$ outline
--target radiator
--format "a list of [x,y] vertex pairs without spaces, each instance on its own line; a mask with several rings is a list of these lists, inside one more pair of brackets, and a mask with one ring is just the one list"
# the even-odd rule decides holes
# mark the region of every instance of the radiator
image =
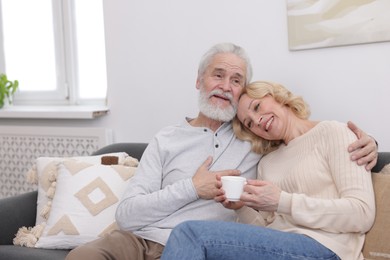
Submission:
[[51,157],[74,156],[86,156],[104,146],[113,142],[113,135],[111,129],[99,128],[54,127],[4,126],[0,126],[0,198],[7,197],[38,189],[36,186],[31,184],[26,181],[26,175],[28,171],[34,163],[36,158],[43,156]]

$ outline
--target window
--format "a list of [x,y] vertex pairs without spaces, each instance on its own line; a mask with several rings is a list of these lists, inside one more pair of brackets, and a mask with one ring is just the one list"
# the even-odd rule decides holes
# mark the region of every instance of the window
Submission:
[[62,105],[95,104],[101,105],[105,103],[107,85],[104,34],[103,7],[102,0],[1,0],[1,26],[2,32],[0,46],[0,73],[5,72],[10,80],[19,80],[19,89],[14,98],[15,104]]

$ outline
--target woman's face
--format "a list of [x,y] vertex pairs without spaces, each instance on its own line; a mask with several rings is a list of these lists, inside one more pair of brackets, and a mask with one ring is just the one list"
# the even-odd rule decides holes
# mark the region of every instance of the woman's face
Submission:
[[275,100],[273,97],[268,95],[260,99],[256,99],[250,98],[247,94],[243,94],[239,101],[237,116],[240,122],[252,132],[256,135],[263,138],[267,140],[283,140],[283,125],[285,125],[286,113],[286,108],[277,102]]

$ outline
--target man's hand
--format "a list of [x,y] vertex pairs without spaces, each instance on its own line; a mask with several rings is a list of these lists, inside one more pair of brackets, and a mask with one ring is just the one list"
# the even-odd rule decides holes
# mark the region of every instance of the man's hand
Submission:
[[213,159],[212,157],[208,157],[204,163],[200,166],[195,174],[192,178],[193,183],[197,191],[199,198],[204,199],[212,199],[217,196],[221,194],[221,190],[217,186],[217,180],[216,175],[222,176],[229,175],[240,175],[240,171],[236,170],[231,170],[215,171],[216,172],[208,171]]
[[366,170],[370,170],[374,167],[377,162],[378,154],[377,150],[377,146],[375,140],[357,127],[353,122],[349,121],[348,126],[355,134],[357,137],[359,139],[350,145],[349,144],[348,150],[351,154],[351,159],[359,165],[365,165]]
[[216,177],[217,181],[216,184],[216,188],[220,190],[219,191],[216,195],[214,199],[217,202],[222,203],[222,204],[225,208],[235,210],[239,209],[244,206],[244,203],[240,201],[230,201],[226,198],[225,193],[225,192],[222,188],[221,175],[217,174]]

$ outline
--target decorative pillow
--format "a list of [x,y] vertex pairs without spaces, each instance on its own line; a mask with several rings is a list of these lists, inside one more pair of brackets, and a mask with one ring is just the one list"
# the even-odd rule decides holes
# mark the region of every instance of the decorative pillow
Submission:
[[123,164],[123,161],[129,156],[125,153],[122,152],[118,153],[112,153],[93,156],[69,157],[41,157],[37,158],[33,166],[27,174],[27,178],[29,182],[38,185],[37,189],[38,191],[37,204],[36,225],[46,221],[48,209],[44,207],[47,205],[50,195],[52,199],[52,192],[50,188],[53,181],[52,179],[57,173],[57,166],[61,161],[72,159],[86,162],[92,164],[101,164],[102,157],[113,156],[118,157],[119,164]]
[[71,159],[63,160],[57,164],[55,175],[50,177],[50,187],[48,191],[52,190],[52,200],[49,198],[47,207],[46,205],[48,220],[32,228],[28,228],[24,227],[20,228],[14,239],[14,244],[30,247],[47,248],[53,249],[55,248],[70,249],[95,239],[112,230],[117,229],[115,222],[115,213],[118,202],[123,193],[128,181],[133,175],[138,164],[138,160],[128,156],[125,160],[122,165],[109,165],[92,164],[81,160]]
[[380,173],[373,173],[372,176],[375,194],[376,206],[376,214],[375,221],[371,229],[366,235],[365,243],[363,249],[363,254],[366,260],[373,259],[371,260],[382,259],[386,260],[390,259],[390,213],[390,205],[389,201],[390,195],[390,163],[382,169]]

